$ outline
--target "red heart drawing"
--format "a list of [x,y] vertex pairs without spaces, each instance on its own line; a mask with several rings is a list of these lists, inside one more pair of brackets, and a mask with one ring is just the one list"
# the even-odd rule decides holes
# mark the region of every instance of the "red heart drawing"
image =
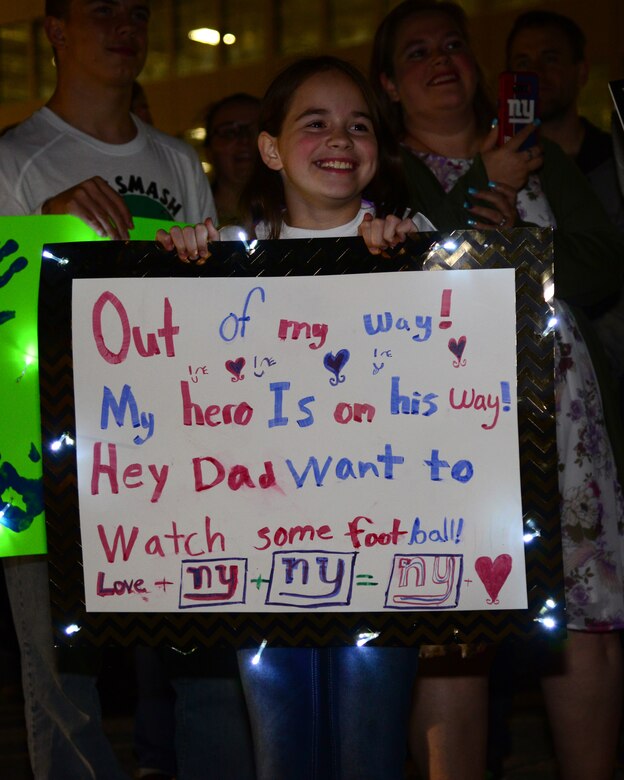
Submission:
[[498,595],[508,576],[512,568],[512,557],[507,554],[501,554],[492,562],[491,558],[486,556],[480,557],[475,561],[475,569],[485,588],[491,599],[487,603],[498,604]]
[[225,366],[228,371],[233,375],[232,381],[238,381],[244,378],[244,375],[240,375],[247,361],[242,357],[238,357],[235,361],[230,360],[226,361]]

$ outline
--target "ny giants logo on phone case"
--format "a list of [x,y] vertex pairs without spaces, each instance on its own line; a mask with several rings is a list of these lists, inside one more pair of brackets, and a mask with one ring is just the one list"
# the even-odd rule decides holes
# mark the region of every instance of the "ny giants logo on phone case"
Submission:
[[510,121],[516,124],[527,124],[532,122],[535,118],[535,101],[531,99],[517,98],[509,98],[507,101],[507,115]]
[[[498,106],[498,145],[500,146],[506,143],[517,133],[533,122],[539,115],[538,103],[539,95],[539,82],[537,74],[528,72],[517,72],[507,71],[500,74],[499,79]],[[538,141],[536,132],[532,132],[519,148],[522,150],[527,149],[535,145]]]

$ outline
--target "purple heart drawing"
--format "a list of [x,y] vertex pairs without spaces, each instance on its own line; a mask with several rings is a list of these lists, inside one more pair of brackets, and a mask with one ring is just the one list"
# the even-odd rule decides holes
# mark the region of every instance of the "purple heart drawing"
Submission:
[[330,352],[325,354],[323,361],[325,368],[333,374],[334,376],[329,379],[331,385],[336,385],[345,381],[345,376],[339,373],[350,358],[350,352],[346,349],[340,349],[335,355]]
[[225,362],[225,367],[233,376],[231,380],[232,382],[236,382],[244,379],[244,375],[241,373],[246,363],[246,361],[243,357],[239,357],[235,360],[229,360]]
[[462,361],[462,357],[467,341],[466,336],[461,336],[458,340],[451,338],[448,343],[449,350],[453,353],[457,360],[453,361],[453,365],[457,367],[466,365],[466,360]]
[[512,569],[512,559],[510,555],[506,554],[501,554],[496,557],[493,562],[490,557],[485,556],[479,557],[475,562],[475,569],[485,588],[491,600],[487,600],[487,603],[494,604],[498,604],[498,595]]

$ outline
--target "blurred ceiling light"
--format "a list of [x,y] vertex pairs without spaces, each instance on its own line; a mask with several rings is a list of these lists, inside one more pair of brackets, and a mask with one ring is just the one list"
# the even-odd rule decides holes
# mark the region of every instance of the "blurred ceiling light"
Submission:
[[226,33],[223,37],[223,43],[227,45],[231,45],[235,43],[236,41],[236,36],[230,33]]
[[206,137],[206,131],[204,127],[196,127],[188,130],[187,133],[190,139],[197,141],[204,141]]
[[188,38],[196,42],[214,46],[219,44],[221,37],[219,31],[209,28],[200,28],[189,31]]

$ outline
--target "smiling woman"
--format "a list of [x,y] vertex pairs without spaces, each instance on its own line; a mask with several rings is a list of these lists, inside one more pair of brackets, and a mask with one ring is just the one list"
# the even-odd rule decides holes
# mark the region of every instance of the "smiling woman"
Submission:
[[474,121],[472,105],[478,77],[476,63],[461,29],[448,21],[442,24],[439,12],[435,11],[406,20],[397,34],[393,62],[393,77],[383,74],[382,83],[391,101],[402,104],[406,139],[410,140],[410,128],[414,122],[427,117],[413,117],[415,107],[435,115],[438,110],[452,110],[460,119],[458,108],[463,114],[466,121]]
[[[560,148],[545,138],[522,151],[521,145],[540,123],[529,124],[514,137],[497,147],[497,128],[489,125],[495,113],[483,89],[481,74],[468,40],[466,16],[458,4],[431,0],[404,0],[386,18],[376,34],[370,76],[384,108],[394,117],[411,193],[411,205],[422,210],[441,230],[473,227],[482,230],[520,225],[555,226],[556,414],[563,554],[569,636],[564,652],[564,668],[542,678],[563,780],[612,778],[621,702],[621,651],[617,632],[624,624],[624,533],[621,527],[623,463],[619,417],[602,353],[582,308],[593,305],[587,296],[589,280],[601,281],[592,293],[594,304],[607,299],[622,283],[621,269],[609,262],[609,256],[622,256],[622,241],[582,174]],[[485,775],[488,679],[488,657],[473,650],[471,659],[451,655],[423,660],[415,688],[412,745],[423,775],[431,779],[477,780]],[[583,440],[591,428],[596,448]]]

